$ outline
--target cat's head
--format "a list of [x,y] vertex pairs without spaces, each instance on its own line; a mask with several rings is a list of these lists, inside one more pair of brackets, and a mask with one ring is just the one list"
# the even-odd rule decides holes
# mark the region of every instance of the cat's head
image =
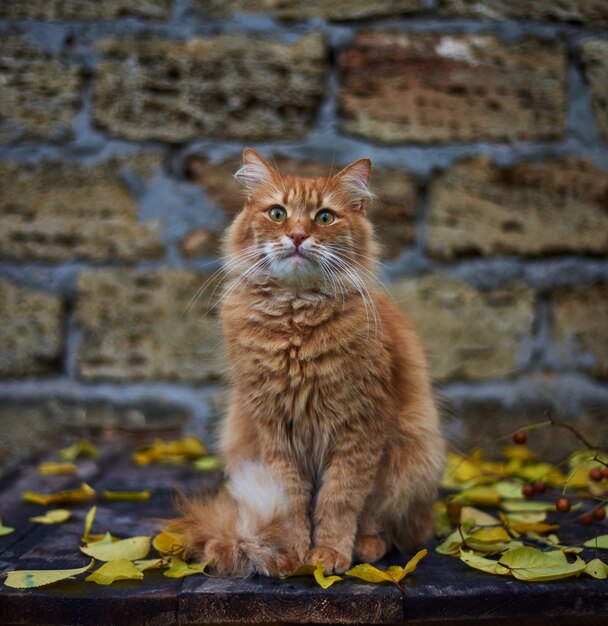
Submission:
[[246,148],[243,155],[243,165],[235,177],[246,187],[247,197],[244,207],[228,230],[224,242],[226,268],[230,272],[258,282],[270,280],[280,284],[313,287],[333,284],[335,290],[357,290],[357,282],[367,283],[375,271],[377,253],[372,228],[365,215],[365,201],[370,194],[368,190],[371,176],[371,161],[366,158],[355,161],[331,177],[311,179],[281,174],[254,150]]

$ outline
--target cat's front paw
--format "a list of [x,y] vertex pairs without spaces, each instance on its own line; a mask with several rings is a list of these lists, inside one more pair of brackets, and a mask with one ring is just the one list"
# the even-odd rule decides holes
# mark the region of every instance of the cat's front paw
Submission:
[[305,562],[315,565],[319,560],[322,564],[326,575],[334,573],[342,573],[350,567],[352,559],[351,555],[342,554],[331,548],[323,546],[319,546],[310,550],[306,556]]

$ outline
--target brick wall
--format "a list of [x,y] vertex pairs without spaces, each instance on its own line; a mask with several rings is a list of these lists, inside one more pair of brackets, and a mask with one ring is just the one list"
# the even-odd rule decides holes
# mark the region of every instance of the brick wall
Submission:
[[322,174],[361,156],[373,157],[376,201],[369,211],[384,244],[385,278],[398,303],[410,311],[427,343],[450,438],[461,447],[474,444],[527,421],[541,419],[547,408],[576,421],[596,438],[608,435],[608,3],[604,0],[485,0],[313,0],[145,0],[0,2],[0,418],[3,422],[0,457],[16,456],[46,435],[24,436],[23,423],[32,423],[32,432],[55,435],[63,425],[164,426],[190,418],[188,428],[206,436],[222,404],[223,358],[216,314],[218,236],[242,203],[242,194],[232,177],[246,144],[273,155],[282,169]]

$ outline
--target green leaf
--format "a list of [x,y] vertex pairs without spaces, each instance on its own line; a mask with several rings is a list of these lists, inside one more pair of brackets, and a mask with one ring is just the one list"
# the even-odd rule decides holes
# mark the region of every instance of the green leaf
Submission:
[[341,576],[333,575],[329,576],[325,576],[323,566],[321,562],[317,561],[313,574],[316,581],[323,589],[326,589],[333,585],[334,583],[342,580]]
[[57,524],[65,522],[70,519],[71,515],[71,511],[64,509],[57,509],[48,511],[44,514],[45,515],[32,517],[30,519],[31,522],[44,524]]
[[91,544],[85,547],[79,548],[82,552],[98,560],[104,561],[108,561],[120,559],[126,559],[130,561],[141,559],[145,559],[149,552],[150,548],[150,537],[144,536],[138,536],[102,545],[96,544]]
[[551,502],[531,500],[525,500],[511,500],[503,501],[500,506],[504,510],[508,512],[532,512],[555,511],[555,503]]
[[144,576],[143,572],[139,569],[129,560],[122,558],[123,559],[110,560],[88,576],[85,580],[87,582],[94,582],[101,585],[109,585],[118,580],[142,580]]
[[212,561],[208,560],[202,563],[198,563],[188,564],[176,557],[171,557],[169,560],[169,568],[163,572],[164,576],[172,578],[181,578],[195,574],[204,574],[206,569]]
[[435,548],[436,552],[446,555],[457,555],[466,538],[467,534],[456,529],[441,543]]
[[38,587],[47,585],[76,576],[85,572],[93,566],[94,562],[92,559],[89,564],[81,568],[61,570],[26,570],[7,572],[7,577],[4,584],[9,587],[22,589]]
[[574,562],[570,563],[562,551],[545,552],[529,547],[522,547],[507,552],[501,556],[499,563],[510,570],[513,576],[519,580],[532,581],[545,581],[565,578],[580,574],[586,567],[585,563],[577,556]]
[[468,521],[472,521],[475,526],[495,526],[500,524],[500,521],[495,517],[479,509],[468,506],[463,506],[461,511],[460,518],[461,523]]
[[585,568],[585,572],[594,578],[602,580],[608,578],[608,566],[602,561],[598,558],[588,562]]
[[459,501],[470,505],[495,506],[500,503],[501,497],[499,493],[494,486],[480,486],[482,485],[472,487],[463,491],[454,498]]
[[587,540],[583,545],[586,547],[591,548],[608,549],[608,534],[604,535],[600,535],[594,538]]

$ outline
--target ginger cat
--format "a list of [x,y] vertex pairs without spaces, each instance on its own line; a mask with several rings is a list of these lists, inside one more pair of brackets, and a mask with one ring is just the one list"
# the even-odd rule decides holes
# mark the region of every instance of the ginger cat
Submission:
[[185,501],[177,528],[184,534],[189,553],[213,561],[218,572],[231,575],[291,573],[299,564],[322,562],[326,573],[346,571],[354,560],[375,562],[393,546],[412,548],[426,539],[432,530],[432,510],[444,460],[444,446],[423,348],[409,320],[380,289],[376,278],[377,246],[364,208],[371,176],[371,160],[359,159],[331,178],[308,179],[282,175],[253,149],[246,149],[237,178],[246,185],[248,196],[243,209],[225,233],[225,268],[230,279],[224,292],[221,316],[228,353],[232,388],[229,412],[223,424],[221,447],[229,480],[227,489],[207,499]]

